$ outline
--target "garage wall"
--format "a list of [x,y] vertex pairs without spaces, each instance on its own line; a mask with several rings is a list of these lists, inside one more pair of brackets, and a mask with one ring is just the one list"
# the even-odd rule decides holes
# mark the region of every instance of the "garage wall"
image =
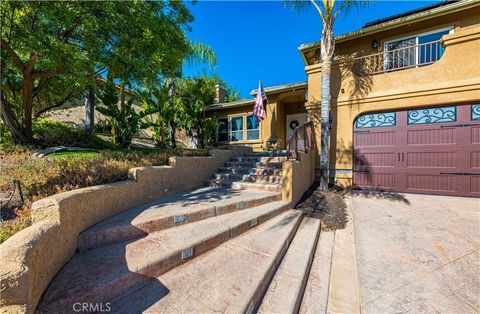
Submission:
[[[350,186],[352,182],[353,144],[353,124],[356,117],[361,114],[368,112],[377,112],[412,108],[440,106],[448,104],[471,103],[480,101],[479,89],[480,91],[480,62],[478,58],[480,43],[480,10],[476,8],[462,14],[462,19],[468,19],[469,23],[453,22],[455,26],[455,33],[443,36],[444,54],[440,60],[431,65],[364,77],[358,77],[352,73],[347,63],[335,63],[332,75],[332,115],[334,119],[331,134],[330,174],[339,186]],[[306,67],[309,86],[309,97],[307,107],[311,120],[315,122],[317,143],[320,141],[320,87],[321,71],[320,64]],[[318,175],[318,162],[316,171]]]

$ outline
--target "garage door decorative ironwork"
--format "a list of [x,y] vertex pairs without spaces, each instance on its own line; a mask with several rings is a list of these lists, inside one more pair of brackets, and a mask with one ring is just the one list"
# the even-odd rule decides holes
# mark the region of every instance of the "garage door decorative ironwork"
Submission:
[[480,104],[475,104],[471,106],[471,119],[474,120],[480,120]]
[[363,115],[358,117],[356,121],[356,128],[367,128],[382,127],[386,127],[395,126],[396,122],[396,112],[390,112],[388,113],[369,114]]
[[426,124],[448,122],[456,122],[456,106],[450,106],[448,107],[444,107],[427,109],[413,110],[408,110],[408,124],[412,125],[415,124]]

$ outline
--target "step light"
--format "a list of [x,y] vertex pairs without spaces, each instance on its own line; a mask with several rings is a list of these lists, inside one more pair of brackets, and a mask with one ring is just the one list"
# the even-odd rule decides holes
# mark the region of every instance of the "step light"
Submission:
[[253,227],[257,225],[258,223],[258,219],[257,218],[253,218],[251,221],[251,227]]
[[193,248],[186,248],[181,251],[181,259],[184,260],[189,258],[193,256]]
[[181,223],[185,222],[185,215],[175,215],[174,218],[174,224]]
[[246,205],[245,202],[240,202],[242,203],[238,203],[236,207],[237,207],[238,210],[240,210],[244,209]]

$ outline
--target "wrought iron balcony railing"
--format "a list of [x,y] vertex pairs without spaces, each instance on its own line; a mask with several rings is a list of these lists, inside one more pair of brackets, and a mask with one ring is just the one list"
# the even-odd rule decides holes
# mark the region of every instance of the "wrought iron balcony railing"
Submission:
[[356,75],[370,75],[395,71],[428,65],[433,63],[440,59],[444,51],[443,45],[442,45],[439,40],[400,48],[369,55],[358,57],[354,59],[353,69]]

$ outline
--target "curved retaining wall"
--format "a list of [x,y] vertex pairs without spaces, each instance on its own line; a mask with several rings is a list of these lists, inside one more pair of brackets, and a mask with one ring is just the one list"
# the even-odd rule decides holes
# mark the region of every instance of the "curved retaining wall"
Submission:
[[192,157],[170,157],[169,166],[146,167],[130,169],[128,180],[114,183],[84,188],[55,195],[35,202],[32,207],[33,225],[19,232],[0,245],[0,313],[33,313],[42,294],[51,280],[75,252],[79,233],[97,223],[131,208],[171,194],[199,186],[221,166],[232,157],[251,151],[249,147],[235,147],[230,150],[211,150],[210,156]]

